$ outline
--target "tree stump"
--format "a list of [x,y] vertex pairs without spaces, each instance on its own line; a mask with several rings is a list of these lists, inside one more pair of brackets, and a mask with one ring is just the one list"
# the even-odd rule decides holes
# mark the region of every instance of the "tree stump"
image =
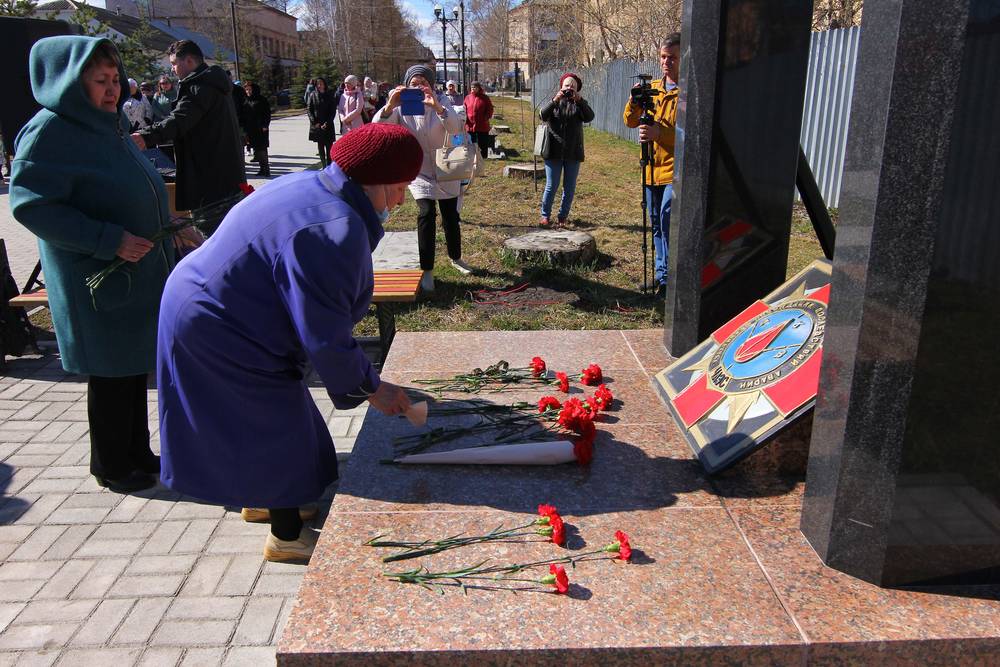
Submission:
[[519,263],[542,263],[561,266],[588,264],[597,258],[597,247],[595,239],[589,233],[566,230],[541,230],[508,239],[504,243],[504,253]]
[[497,124],[492,126],[492,129],[496,131],[497,134],[506,133],[511,133],[510,126]]
[[512,164],[504,167],[503,176],[507,178],[531,178],[533,175],[545,179],[545,169],[543,163],[534,168],[531,164]]

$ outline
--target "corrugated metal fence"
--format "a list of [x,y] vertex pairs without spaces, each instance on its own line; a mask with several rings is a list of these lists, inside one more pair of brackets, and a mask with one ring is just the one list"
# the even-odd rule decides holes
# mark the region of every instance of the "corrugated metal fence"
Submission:
[[[800,140],[827,206],[838,207],[860,28],[853,28],[813,33],[810,48],[810,58]],[[630,88],[637,82],[636,75],[642,73],[660,77],[659,64],[654,61],[638,63],[619,60],[596,67],[577,70],[584,82],[583,94],[590,103],[596,116],[592,126],[625,139],[637,141],[637,131],[623,126],[622,111]],[[532,101],[536,108],[550,100],[557,88],[561,70],[551,70],[534,75],[532,79]]]

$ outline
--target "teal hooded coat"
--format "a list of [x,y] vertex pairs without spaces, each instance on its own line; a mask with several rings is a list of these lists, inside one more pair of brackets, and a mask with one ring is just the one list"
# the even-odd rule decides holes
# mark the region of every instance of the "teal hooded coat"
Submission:
[[168,197],[161,177],[125,133],[121,109],[129,91],[124,69],[119,65],[122,88],[117,114],[104,111],[89,102],[82,79],[86,63],[103,39],[77,36],[59,36],[39,40],[31,49],[29,63],[33,95],[42,108],[16,137],[9,201],[14,217],[39,238],[39,249],[52,316],[64,368],[73,373],[111,377],[145,374],[154,369],[159,300],[174,259],[169,239],[158,244],[138,262],[124,264],[92,294],[86,285],[87,277],[107,267],[115,258],[125,230],[148,240],[169,222]]

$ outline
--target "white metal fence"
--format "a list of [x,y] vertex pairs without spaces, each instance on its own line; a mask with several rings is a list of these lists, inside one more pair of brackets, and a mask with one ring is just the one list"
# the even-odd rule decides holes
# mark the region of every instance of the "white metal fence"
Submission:
[[[800,141],[827,206],[838,207],[860,29],[854,28],[821,32],[812,34]],[[636,82],[635,75],[642,73],[660,77],[659,64],[654,61],[637,63],[631,61],[617,60],[596,67],[577,70],[584,82],[583,94],[596,113],[592,126],[625,139],[637,141],[637,131],[623,126],[622,113],[630,89]],[[532,101],[536,108],[550,100],[555,93],[562,70],[550,70],[532,76]]]

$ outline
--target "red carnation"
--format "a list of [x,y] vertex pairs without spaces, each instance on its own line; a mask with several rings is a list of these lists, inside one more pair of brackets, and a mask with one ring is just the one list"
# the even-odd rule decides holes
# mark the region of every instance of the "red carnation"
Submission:
[[545,413],[548,409],[559,410],[562,406],[559,400],[553,396],[546,396],[539,400],[538,405],[539,413]]
[[596,430],[593,422],[589,421],[581,422],[581,430],[580,434],[574,441],[573,447],[575,456],[578,462],[582,465],[587,465],[591,462],[593,455],[593,446]]
[[578,398],[570,398],[565,401],[559,414],[558,419],[559,424],[565,429],[576,432],[583,413],[584,413],[582,403]]
[[591,386],[595,386],[601,384],[603,380],[602,370],[598,364],[591,364],[581,372],[581,380],[584,385]]
[[612,392],[602,383],[595,392],[593,399],[594,402],[600,410],[605,411],[610,408],[614,400]]
[[542,579],[541,583],[552,585],[556,586],[556,592],[560,594],[564,594],[568,592],[569,588],[569,581],[567,573],[562,565],[550,564],[550,574]]
[[583,401],[582,405],[583,409],[592,419],[596,419],[600,410],[599,406],[594,398],[588,398]]
[[629,538],[627,534],[619,530],[615,532],[615,538],[617,541],[619,546],[618,553],[620,559],[627,562],[631,559],[632,550],[629,543]]
[[531,359],[530,365],[533,377],[539,377],[546,372],[546,365],[544,360],[540,356],[536,356]]
[[542,518],[540,522],[546,523],[554,516],[559,517],[556,507],[546,504],[539,504],[537,509],[538,513]]
[[569,393],[569,380],[567,374],[562,372],[556,372],[556,376],[559,382],[559,391],[565,393]]
[[563,519],[557,514],[549,515],[549,524],[552,529],[552,533],[551,540],[554,544],[562,546],[565,542],[565,527]]
[[255,191],[254,187],[248,183],[239,183],[239,187],[245,195],[249,195]]

